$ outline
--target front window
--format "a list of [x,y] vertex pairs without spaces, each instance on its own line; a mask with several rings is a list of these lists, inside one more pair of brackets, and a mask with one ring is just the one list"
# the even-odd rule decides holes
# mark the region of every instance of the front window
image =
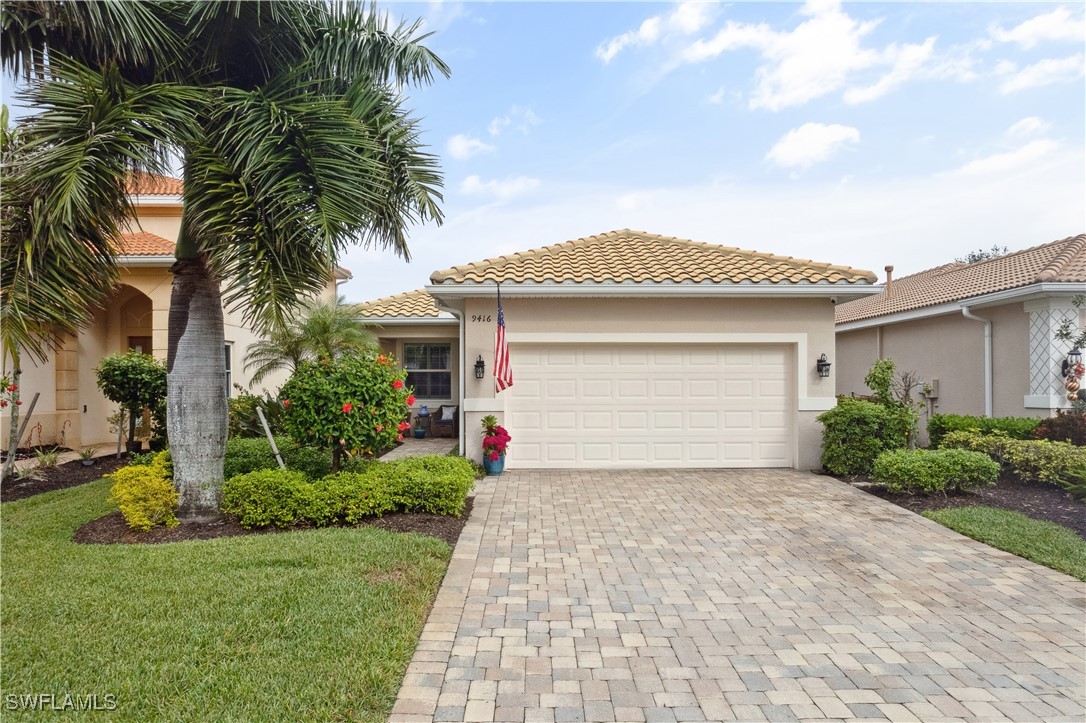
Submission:
[[408,371],[406,383],[413,388],[416,396],[421,399],[452,399],[451,343],[404,343],[403,366]]
[[227,342],[224,347],[225,353],[226,386],[226,388],[228,397],[232,395],[233,386],[232,369],[232,342]]

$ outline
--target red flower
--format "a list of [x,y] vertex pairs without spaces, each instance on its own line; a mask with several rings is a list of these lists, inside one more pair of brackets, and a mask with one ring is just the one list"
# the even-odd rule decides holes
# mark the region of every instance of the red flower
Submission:
[[282,404],[284,408],[291,406],[290,405],[290,401],[288,400],[283,400]]
[[392,384],[393,388],[399,390],[397,389],[401,389],[404,385],[403,381],[396,379]]
[[398,434],[397,437],[397,441],[402,441],[403,439],[403,434]]
[[382,432],[384,428],[383,425],[379,424],[375,426],[375,428],[377,432]]
[[401,432],[406,430],[410,427],[409,423],[405,421],[401,421],[398,426],[397,429]]
[[408,406],[413,406],[416,401],[416,397],[412,394],[407,397],[405,401]]
[[11,385],[7,387],[7,391],[12,392],[14,392],[18,390],[18,386],[14,384]]
[[492,451],[488,454],[488,458],[492,461],[497,461],[500,457],[500,453],[497,451]]
[[8,402],[3,400],[0,400],[0,408],[5,407],[8,405]]
[[377,363],[381,365],[388,365],[389,363],[387,356],[383,354],[379,354],[377,358]]
[[21,400],[20,401],[16,401],[15,403],[17,406],[21,406],[23,403]]
[[343,413],[348,413],[352,411],[353,407],[353,406],[350,402],[343,404],[342,409]]

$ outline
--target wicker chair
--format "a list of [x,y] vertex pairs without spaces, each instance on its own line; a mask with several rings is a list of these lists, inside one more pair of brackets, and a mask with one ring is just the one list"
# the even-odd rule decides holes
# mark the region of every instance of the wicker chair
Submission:
[[443,405],[432,415],[431,430],[432,437],[458,437],[459,431],[458,427],[459,425],[458,405]]

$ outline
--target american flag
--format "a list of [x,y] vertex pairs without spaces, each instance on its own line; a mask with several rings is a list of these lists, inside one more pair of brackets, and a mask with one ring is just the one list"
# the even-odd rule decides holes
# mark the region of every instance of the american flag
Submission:
[[502,306],[499,282],[497,296],[497,326],[495,342],[495,361],[493,371],[495,381],[496,393],[512,386],[513,382],[506,331],[504,314]]

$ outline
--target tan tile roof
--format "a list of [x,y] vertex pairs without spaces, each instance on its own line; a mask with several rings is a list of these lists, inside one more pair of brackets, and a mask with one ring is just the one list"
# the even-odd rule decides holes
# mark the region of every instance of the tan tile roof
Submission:
[[871,272],[840,266],[663,236],[625,229],[579,239],[436,272],[430,277],[433,283],[467,283],[487,281],[518,282],[561,282],[584,283],[617,282],[806,283],[873,283],[877,277]]
[[420,289],[357,304],[357,308],[369,317],[438,317],[440,312],[436,306],[433,298],[425,290]]
[[132,195],[163,195],[180,196],[183,192],[183,181],[175,178],[142,172],[136,172],[131,175],[127,184],[128,193]]
[[164,238],[148,232],[140,231],[140,232],[121,234],[118,238],[115,248],[119,255],[138,256],[173,255],[175,250],[175,243]]
[[839,324],[927,307],[1044,282],[1086,282],[1086,235],[1078,235],[973,264],[952,263],[893,280],[891,293],[885,292],[838,305],[835,310],[835,321]]

